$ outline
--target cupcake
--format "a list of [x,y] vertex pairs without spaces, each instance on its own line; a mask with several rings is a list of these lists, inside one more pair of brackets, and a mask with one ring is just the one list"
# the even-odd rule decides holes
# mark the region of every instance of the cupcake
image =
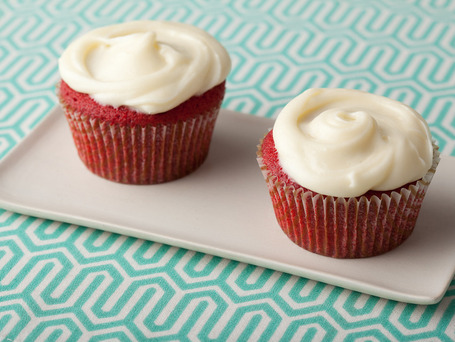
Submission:
[[438,149],[432,139],[428,126],[420,114],[402,103],[383,97],[356,90],[338,89],[309,89],[288,103],[280,113],[271,131],[267,133],[258,147],[258,162],[267,184],[278,223],[286,235],[297,245],[311,252],[334,258],[354,258],[371,257],[390,251],[404,242],[412,233],[426,192],[439,161]]
[[207,157],[214,127],[225,92],[225,80],[230,70],[229,54],[217,40],[203,30],[187,24],[157,21],[136,21],[99,28],[85,34],[70,44],[59,59],[59,69],[61,80],[58,86],[58,96],[70,128],[79,157],[88,169],[97,175],[112,181],[130,184],[154,184],[171,181],[187,175],[196,170]]

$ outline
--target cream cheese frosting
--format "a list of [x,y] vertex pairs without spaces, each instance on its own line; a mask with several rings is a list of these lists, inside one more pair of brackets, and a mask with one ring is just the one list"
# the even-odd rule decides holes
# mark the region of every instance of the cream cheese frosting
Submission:
[[72,42],[63,53],[59,60],[59,71],[62,78],[75,91],[89,94],[94,100],[103,105],[119,106],[124,105],[143,113],[153,114],[170,110],[195,95],[199,95],[219,84],[225,80],[230,70],[231,62],[226,50],[217,40],[206,32],[194,26],[176,22],[154,21],[133,21],[99,28],[89,32]]
[[340,197],[358,197],[370,190],[386,191],[394,189],[423,177],[432,166],[433,148],[429,127],[421,115],[403,103],[384,97],[356,90],[340,89],[309,89],[289,102],[279,114],[273,128],[273,136],[280,164],[285,172],[296,182],[306,188],[325,195]]

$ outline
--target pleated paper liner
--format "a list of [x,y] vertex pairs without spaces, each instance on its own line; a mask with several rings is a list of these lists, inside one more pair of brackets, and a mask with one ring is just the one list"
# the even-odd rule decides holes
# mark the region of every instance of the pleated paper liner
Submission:
[[402,244],[412,233],[425,195],[439,162],[439,153],[438,148],[434,143],[433,163],[432,167],[422,179],[390,192],[385,192],[380,196],[363,196],[352,198],[335,197],[316,194],[306,189],[289,186],[282,182],[269,170],[262,157],[262,141],[258,147],[257,160],[267,184],[277,220],[284,233],[297,245],[311,252],[330,257],[339,258],[359,258],[370,257],[382,254],[391,250]]
[[112,181],[130,184],[155,184],[171,181],[185,176],[194,171],[203,163],[207,156],[219,108],[218,107],[186,120],[180,120],[174,123],[127,126],[105,121],[65,108],[65,115],[69,124],[79,156],[88,169],[97,175]]

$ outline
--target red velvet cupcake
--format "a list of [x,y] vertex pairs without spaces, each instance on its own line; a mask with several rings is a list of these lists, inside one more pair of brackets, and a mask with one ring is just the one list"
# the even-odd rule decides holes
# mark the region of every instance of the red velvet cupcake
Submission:
[[[304,156],[300,167],[305,169],[304,163],[321,163],[315,168],[321,176],[319,180],[309,179],[307,183],[295,180],[296,170],[298,175],[299,168],[293,168],[293,177],[289,174],[294,158],[301,158],[290,153],[278,151],[274,137],[274,130],[269,132],[258,147],[258,162],[267,184],[278,223],[287,236],[296,244],[311,252],[326,256],[338,258],[358,258],[375,256],[390,251],[404,242],[412,233],[426,192],[439,161],[438,148],[430,141],[426,124],[422,125],[423,120],[416,116],[412,119],[421,128],[422,136],[418,137],[413,136],[410,140],[421,141],[424,135],[425,141],[420,148],[424,150],[421,156],[427,162],[423,176],[415,180],[415,175],[405,184],[387,189],[381,189],[383,183],[390,183],[385,176],[382,182],[374,180],[377,184],[367,191],[355,189],[357,183],[367,183],[371,180],[363,180],[364,173],[370,172],[377,165],[369,165],[356,174],[349,174],[346,183],[352,187],[343,191],[344,172],[352,172],[351,166],[342,165],[340,173],[335,170],[328,170],[334,179],[327,176],[318,167],[327,164],[335,168],[337,163],[344,163],[343,148],[337,145],[347,145],[347,153],[355,153],[357,149],[354,143],[346,142],[356,133],[360,135],[367,129],[360,124],[358,132],[352,132],[338,142],[334,131],[330,134],[317,123],[317,129],[313,129],[308,125],[314,125],[315,118],[325,112],[332,106],[341,106],[343,109],[325,122],[332,129],[353,129],[344,127],[351,124],[365,114],[348,115],[351,106],[357,111],[363,106],[355,103],[356,97],[367,96],[367,100],[377,100],[375,95],[357,92],[352,93],[337,89],[329,90],[309,90],[298,100],[289,105],[299,113],[290,120],[297,127],[295,132],[302,132],[304,139],[298,143],[307,143],[309,147],[303,148]],[[399,121],[392,112],[392,125],[384,129],[381,122],[374,124],[383,135],[378,139],[382,142],[396,144],[397,155],[389,158],[381,154],[381,159],[388,160],[407,159],[399,152],[406,151],[388,130],[393,128],[393,120]],[[375,143],[356,136],[363,145],[359,147],[363,154],[366,150],[374,153]],[[286,146],[293,137],[293,131],[279,138],[285,141],[281,146]],[[318,154],[325,156],[326,150],[331,150],[328,160],[318,161]],[[384,168],[392,179],[394,174],[390,169],[396,162],[392,162]],[[307,122],[303,122],[307,108],[317,108],[315,112],[311,109]],[[280,115],[276,121],[283,132],[283,120],[279,123]],[[338,196],[330,192],[332,188],[342,193]],[[324,194],[309,187],[323,188]],[[281,155],[291,161],[287,163],[280,160]],[[360,191],[360,195],[348,195],[356,191]],[[317,138],[317,133],[323,133],[323,138]],[[341,161],[336,160],[336,154],[340,154]],[[407,173],[397,170],[399,176]],[[363,156],[360,161],[367,160],[368,156]],[[324,148],[319,150],[322,140]],[[323,102],[325,106],[320,106],[319,100]],[[303,147],[297,144],[297,150]],[[337,97],[332,101],[331,95]],[[378,178],[376,173],[372,179]],[[411,110],[406,106],[405,111]]]
[[72,43],[60,58],[59,65],[62,78],[58,88],[58,96],[65,113],[80,158],[87,168],[95,174],[112,181],[130,184],[154,184],[171,181],[187,175],[196,170],[207,157],[216,120],[225,92],[225,80],[230,67],[229,56],[223,47],[212,37],[203,31],[187,24],[150,21],[125,23],[101,28],[90,32]]

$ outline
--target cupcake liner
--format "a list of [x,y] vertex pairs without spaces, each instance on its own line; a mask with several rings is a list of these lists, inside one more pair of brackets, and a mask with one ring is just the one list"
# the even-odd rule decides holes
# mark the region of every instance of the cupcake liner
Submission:
[[425,195],[439,162],[439,153],[437,147],[434,143],[433,165],[426,175],[422,179],[393,191],[384,192],[379,196],[363,196],[352,198],[345,198],[321,195],[305,189],[287,185],[278,179],[268,168],[262,158],[261,143],[258,147],[257,160],[267,184],[277,220],[284,233],[297,245],[311,252],[326,256],[337,258],[359,258],[375,256],[390,251],[404,242],[412,233]]
[[219,106],[214,107],[196,116],[192,115],[189,119],[175,122],[128,126],[110,122],[84,114],[72,109],[68,106],[63,106],[66,117],[80,158],[89,170],[95,174],[112,181],[130,184],[156,184],[166,182],[180,178],[194,171],[203,163],[207,156],[215,124],[219,111]]

